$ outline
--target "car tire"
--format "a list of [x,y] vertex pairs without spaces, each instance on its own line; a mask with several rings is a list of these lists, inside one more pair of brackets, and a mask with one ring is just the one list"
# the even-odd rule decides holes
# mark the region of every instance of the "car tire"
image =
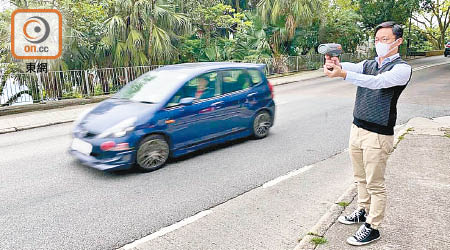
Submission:
[[169,157],[170,151],[169,145],[166,139],[161,135],[150,135],[141,141],[138,148],[136,152],[136,168],[141,171],[145,172],[149,172],[154,171],[163,167]]
[[256,139],[261,139],[267,136],[269,132],[269,130],[272,125],[272,118],[269,112],[264,110],[265,111],[259,111],[255,116],[252,123],[252,127],[253,137]]

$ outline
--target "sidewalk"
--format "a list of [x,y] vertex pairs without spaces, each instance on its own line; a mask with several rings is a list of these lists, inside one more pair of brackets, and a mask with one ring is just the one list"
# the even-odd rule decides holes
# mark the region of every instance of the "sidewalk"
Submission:
[[[72,122],[85,110],[95,107],[96,103],[92,104],[76,105],[75,101],[68,100],[46,104],[33,104],[33,107],[17,106],[12,107],[9,113],[16,113],[21,109],[26,109],[32,112],[19,113],[17,114],[8,114],[8,111],[3,110],[0,114],[0,134],[13,132],[40,127],[63,123]],[[269,80],[274,86],[294,82],[308,80],[325,76],[320,68],[319,70],[309,71],[302,72],[286,76],[281,76],[270,78]],[[106,97],[97,97],[87,100],[78,100],[78,103],[85,102],[96,102],[104,100]],[[42,110],[48,108],[52,108],[54,109]]]
[[[448,205],[450,197],[450,116],[433,119],[415,118],[409,121],[405,128],[411,128],[397,146],[388,163],[386,174],[386,184],[388,196],[386,216],[380,229],[381,240],[358,249],[450,249],[450,239],[448,235],[450,228],[450,209]],[[360,225],[342,225],[334,219],[331,227],[322,232],[315,232],[328,242],[320,245],[315,249],[356,249],[346,243],[346,238],[354,234]],[[309,236],[298,245],[296,249],[314,249],[315,245],[310,242],[313,236]],[[344,214],[350,214],[356,207],[356,196],[349,206],[345,209]]]

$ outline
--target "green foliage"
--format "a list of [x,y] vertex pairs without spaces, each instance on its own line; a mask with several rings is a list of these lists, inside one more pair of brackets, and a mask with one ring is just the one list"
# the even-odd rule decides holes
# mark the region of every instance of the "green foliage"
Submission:
[[220,4],[211,7],[201,6],[197,7],[194,12],[196,13],[193,17],[193,23],[198,26],[199,30],[197,31],[200,35],[206,39],[206,44],[209,45],[211,38],[218,37],[228,37],[232,33],[239,32],[251,27],[252,23],[251,21],[245,19],[245,15],[242,13],[236,13],[235,9],[228,5]]
[[[63,99],[78,98],[82,98],[82,94],[78,87],[75,87],[72,82],[64,82],[64,85],[63,83],[64,88],[62,92],[62,97]],[[45,93],[45,98],[47,94],[48,93]]]
[[100,84],[98,84],[94,86],[94,94],[95,96],[99,95],[103,95],[104,94],[102,85]]
[[433,49],[433,45],[432,42],[428,41],[427,35],[426,31],[422,30],[422,29],[415,25],[411,25],[411,32],[409,33],[407,29],[405,29],[404,34],[404,39],[406,42],[403,44],[407,44],[408,39],[409,41],[410,39],[410,51],[428,51]]
[[353,53],[356,49],[359,44],[363,41],[364,37],[364,33],[360,24],[362,20],[361,16],[357,14],[354,10],[350,9],[345,10],[339,9],[339,7],[334,5],[326,8],[326,20],[321,27],[320,31],[319,36],[320,43],[328,43],[333,42],[341,44],[344,51],[349,53]]
[[11,33],[10,29],[11,23],[11,15],[12,11],[10,10],[6,10],[2,12],[0,12],[0,63],[8,62],[12,62],[12,56],[10,52],[11,50],[10,45],[11,47]]
[[351,204],[348,202],[340,202],[336,204],[338,204],[338,205],[345,208]]
[[159,0],[155,1],[138,1],[118,0],[114,2],[115,9],[105,23],[106,27],[106,33],[102,38],[96,52],[100,66],[116,66],[114,67],[153,64],[160,64],[169,63],[176,59],[177,55],[177,51],[174,46],[175,42],[179,40],[180,36],[190,33],[191,28],[190,21],[184,14],[176,12],[176,6],[170,1]]
[[295,38],[292,44],[292,48],[294,48],[294,53],[289,53],[292,55],[303,55],[308,54],[315,53],[315,48],[320,44],[319,39],[319,30],[320,22],[316,20],[313,24],[308,27],[304,29],[297,29],[296,32]]
[[[336,42],[341,44],[345,52],[353,52],[373,34],[373,27],[384,21],[392,20],[405,24],[412,10],[418,15],[431,13],[434,8],[431,0],[335,0],[331,1],[307,0],[199,0],[195,1],[177,0],[70,0],[45,1],[34,0],[14,0],[13,3],[20,8],[57,8],[62,12],[64,20],[63,43],[63,54],[59,60],[48,60],[50,70],[58,70],[115,67],[205,61],[222,61],[226,60],[256,62],[273,59],[274,67],[281,70],[287,67],[286,62],[287,56],[315,54],[318,44],[328,42]],[[443,22],[442,28],[438,25],[431,26],[426,29],[413,25],[411,32],[411,48],[416,51],[442,47],[442,36],[450,35]],[[10,22],[12,10],[6,10],[0,13],[0,62],[13,63],[10,51]],[[316,69],[319,65],[313,62],[301,61],[302,68]],[[113,90],[115,88],[104,83],[97,92]],[[449,4],[439,6],[439,13],[444,13]],[[405,28],[405,40],[409,39]],[[401,49],[405,50],[406,42]]]
[[301,27],[306,27],[312,23],[317,18],[320,11],[320,2],[316,0],[309,1],[305,0],[261,0],[258,5],[258,12],[264,24],[268,25],[267,31],[269,36],[269,42],[273,57],[277,57],[281,54],[288,54],[291,50],[292,42],[294,41],[297,29]]
[[81,0],[77,1],[69,0],[61,0],[59,9],[62,13],[65,20],[65,29],[64,46],[62,58],[64,63],[61,62],[58,64],[53,63],[53,68],[59,70],[62,68],[66,67],[70,69],[80,69],[92,67],[96,65],[96,61],[91,59],[95,57],[95,51],[104,32],[103,22],[107,19],[107,14],[106,10],[112,5],[112,1],[88,0]]
[[410,16],[411,9],[417,7],[420,0],[358,0],[359,6],[359,13],[363,19],[363,23],[366,28],[373,29],[379,24],[386,21],[394,21],[400,24],[405,24]]
[[319,245],[324,244],[328,242],[326,238],[322,237],[315,237],[311,239],[311,243],[316,244],[314,245]]

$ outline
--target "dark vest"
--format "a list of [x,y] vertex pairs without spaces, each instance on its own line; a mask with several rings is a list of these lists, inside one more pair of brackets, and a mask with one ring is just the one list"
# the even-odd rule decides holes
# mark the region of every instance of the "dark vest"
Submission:
[[[358,87],[356,97],[354,111],[353,113],[354,119],[353,123],[359,127],[375,133],[386,135],[393,135],[397,116],[397,102],[400,95],[409,82],[410,78],[406,85],[380,89],[371,89],[363,87]],[[408,64],[400,58],[398,58],[380,68],[377,67],[378,63],[374,60],[368,60],[364,63],[363,74],[372,75],[377,75],[383,72],[390,71],[396,64]]]

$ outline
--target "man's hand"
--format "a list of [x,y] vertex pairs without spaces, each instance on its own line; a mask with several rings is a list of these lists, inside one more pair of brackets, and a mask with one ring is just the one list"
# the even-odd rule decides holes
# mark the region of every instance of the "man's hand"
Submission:
[[325,63],[332,63],[336,65],[341,67],[342,69],[341,63],[340,65],[339,58],[337,57],[332,57],[329,55],[325,55],[325,59],[326,59]]
[[[339,66],[333,63],[325,63],[324,67],[324,72],[327,76],[331,78],[336,77],[342,77],[345,79],[347,74],[348,73]],[[334,70],[329,70],[330,67],[330,69],[332,68]]]

